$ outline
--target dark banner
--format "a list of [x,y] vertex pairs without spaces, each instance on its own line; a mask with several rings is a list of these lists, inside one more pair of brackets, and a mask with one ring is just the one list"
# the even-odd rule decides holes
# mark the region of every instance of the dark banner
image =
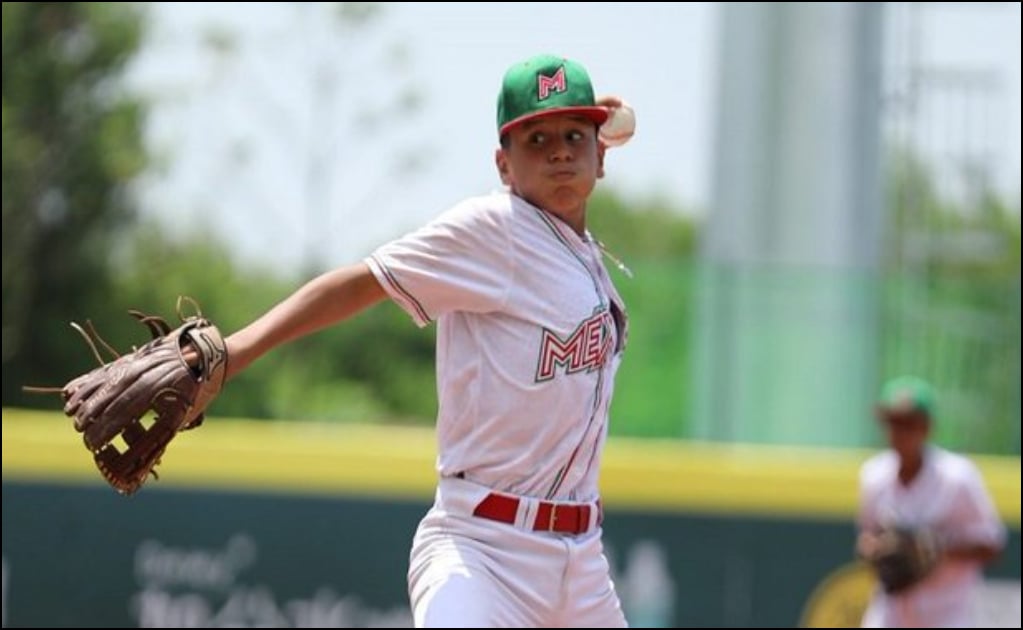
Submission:
[[[104,486],[3,481],[3,622],[6,627],[371,627],[411,626],[404,573],[413,532],[428,503],[349,497],[164,488],[154,485],[127,499]],[[635,627],[738,627],[855,624],[870,586],[869,576],[852,561],[853,530],[851,522],[669,512],[621,511],[610,504],[605,522],[605,539],[630,623]],[[986,619],[997,625],[1019,625],[1020,533],[1013,529],[1009,549],[989,571],[985,591]]]

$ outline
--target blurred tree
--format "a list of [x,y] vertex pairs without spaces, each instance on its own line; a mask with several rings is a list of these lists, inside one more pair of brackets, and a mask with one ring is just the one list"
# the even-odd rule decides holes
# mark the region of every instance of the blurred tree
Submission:
[[671,202],[661,199],[625,200],[615,192],[599,187],[589,201],[587,217],[588,228],[615,254],[624,258],[641,258],[645,260],[665,260],[693,256],[697,243],[698,223],[691,212],[682,212]]
[[978,193],[954,198],[942,191],[933,166],[909,149],[895,149],[889,159],[886,195],[890,212],[884,263],[884,342],[883,374],[915,373],[930,379],[939,390],[942,421],[936,425],[939,440],[955,448],[971,451],[1019,454],[1020,445],[1020,231],[1019,212],[986,187],[978,186]]
[[383,199],[429,166],[424,140],[427,129],[412,124],[422,107],[423,94],[413,73],[415,59],[405,42],[383,30],[388,8],[380,3],[329,2],[258,5],[251,14],[210,12],[196,21],[198,28],[169,32],[147,44],[145,55],[162,58],[192,52],[200,59],[197,72],[152,86],[160,98],[154,104],[154,118],[180,112],[185,123],[166,128],[168,148],[189,158],[168,163],[167,175],[152,188],[154,202],[166,206],[171,198],[178,206],[165,209],[176,218],[172,228],[199,222],[222,234],[231,234],[235,250],[251,261],[262,261],[271,249],[280,268],[306,277],[356,255],[348,228],[361,214],[376,210]]
[[[412,417],[431,422],[436,409],[433,328],[420,329],[396,306],[387,302],[347,322],[279,348],[265,356],[231,381],[210,411],[217,415],[255,418],[346,421],[379,421]],[[269,265],[241,265],[233,259],[227,246],[205,231],[186,238],[173,238],[153,222],[146,222],[117,254],[116,304],[136,305],[175,322],[174,296],[187,295],[195,299],[203,310],[226,334],[237,330],[292,292],[298,286]],[[121,308],[108,308],[97,314],[96,323],[114,348],[126,348],[144,341],[148,335],[141,326],[131,324]],[[86,353],[81,352],[76,365],[86,367]]]
[[69,375],[59,367],[82,354],[81,341],[67,327],[69,317],[89,311],[89,304],[104,300],[111,276],[107,253],[118,229],[128,226],[135,214],[124,187],[147,163],[140,136],[142,107],[119,89],[118,76],[139,44],[143,25],[138,10],[128,3],[3,3],[2,132],[2,181],[3,405],[25,403],[19,387],[25,383],[52,384]]

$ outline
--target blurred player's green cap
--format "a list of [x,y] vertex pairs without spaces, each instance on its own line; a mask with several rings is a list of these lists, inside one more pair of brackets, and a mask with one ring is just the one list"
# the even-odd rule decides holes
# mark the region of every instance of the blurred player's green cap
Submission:
[[572,113],[587,117],[599,125],[604,123],[608,117],[608,110],[596,105],[592,84],[588,74],[581,64],[555,55],[538,55],[510,67],[504,77],[497,104],[497,123],[500,137],[515,125],[549,114]]
[[933,388],[927,381],[914,376],[901,376],[892,379],[884,384],[878,404],[878,413],[883,416],[904,415],[920,413],[929,418],[933,417],[935,396]]

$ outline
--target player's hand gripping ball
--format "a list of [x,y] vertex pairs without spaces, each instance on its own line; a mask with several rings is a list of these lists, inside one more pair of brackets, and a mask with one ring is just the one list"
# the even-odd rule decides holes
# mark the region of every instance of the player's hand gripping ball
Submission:
[[634,109],[627,103],[622,101],[619,107],[610,108],[610,116],[599,129],[598,134],[599,140],[608,147],[617,147],[625,144],[631,139],[635,132],[636,119]]

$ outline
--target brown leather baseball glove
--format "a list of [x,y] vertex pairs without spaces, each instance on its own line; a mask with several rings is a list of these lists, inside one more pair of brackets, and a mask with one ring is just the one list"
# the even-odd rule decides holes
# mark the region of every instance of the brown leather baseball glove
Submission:
[[[83,434],[84,441],[104,478],[121,494],[132,494],[146,481],[150,473],[156,478],[155,468],[169,443],[179,431],[196,427],[202,422],[204,410],[221,391],[226,376],[227,358],[225,342],[219,330],[199,312],[189,317],[182,316],[180,298],[177,309],[183,323],[173,331],[163,318],[130,310],[131,315],[148,327],[153,336],[152,341],[120,357],[87,322],[88,331],[77,324],[72,324],[86,339],[101,365],[69,382],[62,388],[25,388],[36,391],[59,391],[64,399],[64,412],[74,419],[74,428]],[[96,341],[117,358],[104,364],[96,345]]]
[[884,528],[877,536],[876,548],[865,558],[873,568],[885,592],[895,594],[903,592],[926,577],[936,566],[940,555],[935,537],[928,530],[900,527]]

